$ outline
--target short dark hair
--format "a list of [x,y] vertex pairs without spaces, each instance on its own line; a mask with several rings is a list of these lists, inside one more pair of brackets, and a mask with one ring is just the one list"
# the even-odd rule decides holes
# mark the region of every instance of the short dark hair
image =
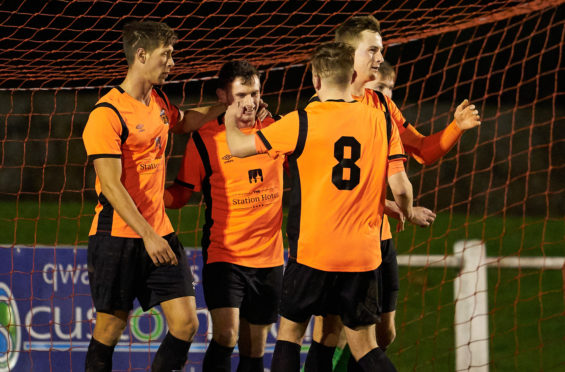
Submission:
[[394,82],[396,79],[396,73],[393,67],[390,63],[385,60],[380,64],[378,71],[378,73],[382,75],[382,77],[387,78],[391,78]]
[[217,88],[226,90],[229,85],[237,78],[241,78],[244,84],[248,84],[252,82],[254,76],[259,77],[259,73],[257,69],[251,64],[247,61],[243,60],[239,60],[235,61],[231,61],[224,64],[221,68],[218,75]]
[[351,45],[340,42],[327,42],[318,46],[315,50],[311,58],[312,69],[312,73],[319,76],[323,79],[327,80],[336,85],[345,86],[350,85],[354,70],[354,56],[355,50]]
[[177,42],[177,37],[173,29],[164,23],[151,21],[135,21],[125,25],[122,34],[123,42],[123,46],[127,61],[130,66],[133,63],[137,49],[142,48],[149,52],[154,50],[161,46],[166,46],[173,45]]
[[363,31],[369,31],[381,34],[380,23],[372,14],[367,16],[355,16],[350,18],[337,28],[335,32],[335,41],[348,43],[349,44],[356,48],[360,36]]

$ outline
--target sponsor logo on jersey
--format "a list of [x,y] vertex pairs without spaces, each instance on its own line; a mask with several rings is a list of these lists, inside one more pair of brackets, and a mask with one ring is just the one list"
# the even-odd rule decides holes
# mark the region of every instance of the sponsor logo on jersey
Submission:
[[231,162],[233,162],[233,156],[231,154],[227,154],[225,155],[221,158],[224,162],[224,164]]
[[252,169],[248,171],[249,181],[249,183],[257,183],[259,179],[261,183],[262,181],[263,183],[263,174],[262,169]]

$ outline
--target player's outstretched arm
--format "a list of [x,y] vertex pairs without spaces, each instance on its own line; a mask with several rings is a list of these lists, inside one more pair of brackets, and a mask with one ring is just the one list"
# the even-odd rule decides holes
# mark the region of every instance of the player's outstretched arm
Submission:
[[142,237],[147,251],[150,257],[155,265],[164,264],[171,264],[176,265],[178,261],[167,241],[157,234],[151,226],[140,213],[131,197],[121,182],[122,166],[120,158],[96,158],[93,163],[100,182],[102,193],[125,222],[138,234]]
[[248,135],[241,132],[237,126],[237,120],[242,116],[243,108],[239,102],[234,102],[227,108],[225,116],[226,136],[228,146],[232,155],[241,158],[251,156],[257,154],[255,143],[255,135],[253,134]]
[[193,108],[184,111],[178,124],[171,128],[171,132],[178,134],[185,134],[197,130],[208,122],[215,119],[225,111],[226,107],[222,102],[216,105]]
[[176,183],[173,184],[164,190],[164,203],[166,208],[174,209],[178,209],[183,207],[189,200],[193,193],[193,191],[187,188]]

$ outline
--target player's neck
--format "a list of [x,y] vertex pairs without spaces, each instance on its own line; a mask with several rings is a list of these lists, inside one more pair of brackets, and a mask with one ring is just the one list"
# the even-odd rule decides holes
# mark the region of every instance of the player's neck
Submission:
[[351,87],[351,94],[355,96],[362,96],[364,95],[365,83],[366,85],[367,81],[362,81],[358,79],[356,79],[352,82]]
[[144,79],[138,78],[129,72],[126,77],[120,86],[126,93],[135,99],[146,105],[149,105],[151,97],[151,92],[153,85]]
[[348,102],[352,101],[353,99],[352,95],[351,86],[345,87],[347,88],[328,86],[324,86],[319,90],[317,92],[318,98],[319,96],[320,101],[335,100],[342,100]]

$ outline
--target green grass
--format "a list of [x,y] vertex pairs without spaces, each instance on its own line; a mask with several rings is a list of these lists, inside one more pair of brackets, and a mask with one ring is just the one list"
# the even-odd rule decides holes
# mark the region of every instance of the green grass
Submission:
[[[504,269],[488,269],[490,325],[489,324],[491,371],[533,370],[556,371],[565,368],[565,335],[563,279],[561,271]],[[388,353],[400,371],[442,371],[454,369],[455,359],[453,321],[454,314],[453,283],[458,271],[452,268],[400,267],[401,286],[397,314],[398,337]],[[395,241],[399,254],[451,254],[455,241],[462,239],[480,239],[486,242],[488,256],[565,256],[564,220],[539,217],[468,216],[456,214],[440,213],[430,230],[408,226],[405,232],[395,235]],[[1,202],[0,207],[0,244],[49,245],[86,245],[94,207],[94,203],[47,203],[25,202],[15,203]],[[168,211],[170,218],[184,245],[188,247],[200,245],[200,228],[204,219],[204,209],[195,204],[176,211]]]

